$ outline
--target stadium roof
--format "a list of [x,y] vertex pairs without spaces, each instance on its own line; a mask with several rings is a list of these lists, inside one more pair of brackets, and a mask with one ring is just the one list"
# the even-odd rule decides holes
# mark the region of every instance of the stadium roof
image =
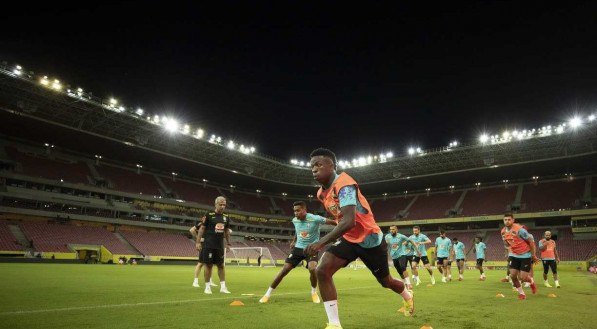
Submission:
[[[266,191],[285,191],[290,194],[302,195],[312,191],[315,185],[308,168],[294,165],[282,160],[254,152],[238,152],[218,143],[184,133],[172,134],[136,110],[117,106],[109,99],[87,97],[65,90],[67,86],[59,88],[46,77],[15,75],[11,68],[5,66],[0,84],[0,118],[3,123],[2,132],[7,135],[43,143],[47,142],[85,154],[101,154],[107,159],[113,158],[123,162],[152,164],[145,166],[167,171],[174,171],[190,177],[209,177],[224,184],[260,188]],[[571,171],[591,171],[597,161],[597,125],[595,120],[570,123],[565,133],[556,127],[549,129],[549,133],[529,132],[533,138],[513,138],[509,136],[494,136],[477,143],[433,150],[418,150],[409,155],[392,157],[384,162],[344,169],[358,180],[363,187],[373,193],[442,186],[471,184],[476,181],[495,181],[503,178],[516,179],[533,176],[556,175]]]

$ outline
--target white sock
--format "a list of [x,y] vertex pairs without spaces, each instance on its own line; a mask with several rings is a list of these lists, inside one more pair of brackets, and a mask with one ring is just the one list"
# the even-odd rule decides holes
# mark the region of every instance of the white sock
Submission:
[[324,306],[328,317],[328,323],[334,325],[340,325],[338,310],[337,300],[330,300],[332,301],[328,301],[324,302]]
[[194,278],[193,284],[194,283],[198,283],[198,278]]
[[412,277],[413,280],[416,280],[416,275],[413,274]]
[[459,274],[459,278],[463,278],[463,275],[461,274]]
[[405,288],[400,294],[403,298],[404,300],[408,300],[412,299],[412,296],[409,291]]
[[559,280],[556,280],[554,281],[557,286],[559,284]]
[[409,277],[406,277],[405,279],[405,283],[408,285],[412,284],[411,283]]
[[485,273],[483,273],[482,272],[481,277],[485,277]]
[[544,280],[545,283],[548,283],[548,280]]
[[312,287],[311,290],[311,294],[315,294],[317,292],[317,288],[316,287]]
[[523,295],[525,294],[523,289],[522,286],[522,284],[520,287],[516,288],[519,293],[519,294],[523,294]]
[[209,283],[212,284],[213,284],[213,279],[212,281],[211,277]]
[[265,295],[266,297],[270,297],[272,292],[273,292],[274,288],[269,287]]
[[226,286],[225,281],[220,281],[220,285],[221,289],[226,289]]

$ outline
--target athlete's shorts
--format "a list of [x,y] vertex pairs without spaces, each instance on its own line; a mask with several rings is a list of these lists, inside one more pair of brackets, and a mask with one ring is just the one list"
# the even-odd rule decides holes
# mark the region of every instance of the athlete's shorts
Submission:
[[476,260],[477,267],[478,266],[482,266],[484,261],[484,259],[482,258],[480,258]]
[[300,264],[303,260],[307,260],[307,267],[309,262],[313,261],[317,262],[318,260],[318,255],[315,255],[307,257],[304,253],[304,249],[294,247],[292,251],[288,256],[285,261],[285,263],[288,263],[295,267]]
[[356,243],[352,243],[341,237],[337,242],[328,247],[326,251],[339,258],[347,260],[346,266],[351,262],[359,258],[360,258],[367,267],[378,280],[381,280],[389,275],[389,268],[387,258],[387,244],[384,239],[379,246],[371,248],[365,248]]
[[530,257],[526,258],[520,258],[509,256],[508,259],[508,268],[510,269],[514,269],[525,272],[530,272],[532,262]]
[[393,259],[393,264],[397,271],[401,274],[407,270],[407,256],[400,256],[399,258],[395,259]]
[[206,264],[216,264],[218,265],[223,264],[224,260],[224,252],[222,247],[222,249],[216,248],[202,248],[199,254],[199,262]]
[[405,256],[407,260],[407,263],[410,264],[408,265],[412,267],[412,264],[414,256],[412,255],[409,255]]
[[553,274],[557,274],[557,262],[554,260],[542,260],[544,270],[544,274],[548,274],[550,267],[551,269]]
[[449,259],[447,258],[449,257],[438,257],[437,260],[437,264],[439,264],[443,265],[445,260]]
[[413,263],[416,264],[418,264],[422,259],[423,264],[429,264],[429,261],[427,256],[417,257],[419,256],[414,256],[413,259]]

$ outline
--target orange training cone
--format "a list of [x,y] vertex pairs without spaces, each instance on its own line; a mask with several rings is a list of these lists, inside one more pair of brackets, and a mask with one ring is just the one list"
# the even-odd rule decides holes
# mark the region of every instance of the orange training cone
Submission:
[[434,329],[428,324],[424,324],[426,325],[424,325],[419,329]]
[[547,297],[552,298],[556,298],[557,296],[555,294],[551,293],[547,295]]
[[232,302],[231,301],[230,306],[244,306],[244,303],[241,301],[236,300]]
[[500,298],[504,298],[505,297],[502,293],[498,293],[497,295],[496,293],[496,297]]

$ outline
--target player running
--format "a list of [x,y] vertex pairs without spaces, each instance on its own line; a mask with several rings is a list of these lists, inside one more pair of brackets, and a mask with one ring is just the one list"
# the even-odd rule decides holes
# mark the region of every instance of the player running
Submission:
[[539,243],[540,254],[543,265],[544,270],[543,274],[544,284],[547,287],[552,287],[549,283],[547,277],[550,267],[552,272],[555,283],[556,288],[560,288],[557,271],[557,265],[560,261],[558,253],[556,247],[555,241],[551,239],[552,235],[550,231],[546,231],[544,234],[544,239],[540,240]]
[[530,274],[532,264],[537,261],[535,245],[532,236],[521,225],[514,222],[514,216],[510,213],[506,213],[503,219],[505,226],[501,231],[502,238],[506,247],[509,248],[508,263],[510,276],[515,287],[519,294],[519,299],[523,300],[526,299],[526,295],[519,280],[519,273],[521,281],[529,282],[533,294],[536,294],[537,288],[532,276]]
[[406,236],[402,234],[398,233],[397,226],[390,226],[390,232],[385,237],[386,242],[389,247],[390,255],[393,261],[393,264],[399,274],[404,281],[406,285],[407,289],[412,290],[412,286],[410,281],[409,274],[407,268],[408,264],[408,260],[406,254],[406,249],[407,245],[412,245],[412,249],[415,247],[415,243]]
[[316,196],[323,204],[326,211],[333,215],[338,224],[334,229],[319,240],[305,248],[305,254],[314,255],[329,243],[333,243],[322,256],[316,270],[320,292],[322,297],[329,322],[326,329],[334,329],[341,328],[338,312],[338,302],[337,293],[333,280],[333,275],[340,269],[359,257],[384,288],[388,288],[401,295],[404,300],[404,316],[412,316],[415,310],[413,297],[402,282],[393,278],[390,274],[387,258],[387,246],[380,228],[376,223],[368,202],[362,194],[358,185],[354,179],[344,172],[338,175],[336,171],[337,160],[335,154],[328,149],[320,148],[312,151],[310,163],[313,176],[317,182],[322,184]]
[[449,257],[452,249],[452,243],[448,237],[447,239],[445,230],[441,229],[440,232],[440,236],[436,238],[435,244],[437,260],[437,265],[442,268],[442,282],[445,283],[449,280],[451,280],[451,270],[448,264]]
[[480,272],[480,276],[479,280],[482,281],[486,280],[486,277],[483,268],[483,263],[485,259],[485,254],[486,246],[484,242],[482,242],[482,237],[475,237],[475,246],[474,246],[476,257],[476,267]]
[[431,284],[435,285],[435,279],[433,276],[433,272],[427,256],[426,244],[431,244],[431,240],[424,234],[420,232],[420,226],[413,226],[413,234],[409,238],[415,242],[417,246],[419,253],[413,257],[413,261],[412,262],[413,266],[414,280],[417,287],[421,282],[421,281],[418,275],[418,265],[420,261],[422,261],[430,276]]
[[457,267],[459,272],[459,279],[457,280],[461,281],[464,279],[463,275],[465,264],[465,247],[464,243],[460,241],[456,237],[452,239],[453,241],[453,245],[452,252],[453,256],[456,260]]
[[298,201],[293,203],[293,209],[295,216],[292,220],[296,233],[291,244],[292,251],[287,258],[283,267],[274,279],[264,296],[258,301],[261,303],[267,303],[272,293],[287,274],[304,260],[307,260],[307,267],[310,273],[311,291],[311,295],[313,303],[320,303],[320,299],[317,293],[317,278],[315,272],[318,260],[318,254],[307,257],[304,252],[304,248],[310,244],[318,241],[320,237],[320,228],[322,224],[336,225],[335,221],[316,215],[307,212],[307,204],[303,201]]

